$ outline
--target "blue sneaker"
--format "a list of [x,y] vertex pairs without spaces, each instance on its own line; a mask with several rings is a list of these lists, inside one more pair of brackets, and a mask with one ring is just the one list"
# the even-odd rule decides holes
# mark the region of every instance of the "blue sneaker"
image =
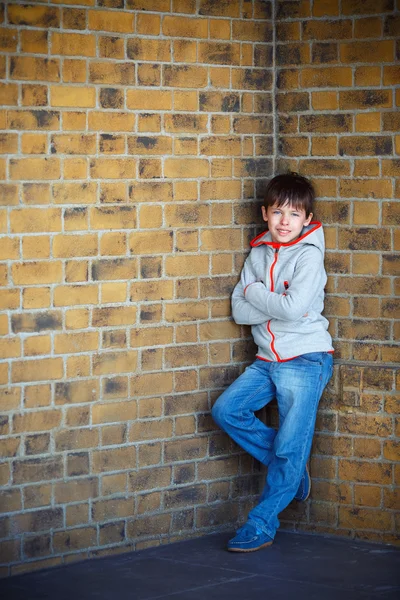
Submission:
[[238,552],[249,552],[256,551],[264,547],[272,545],[273,539],[257,528],[255,524],[251,522],[248,522],[238,530],[235,537],[228,541],[227,551]]
[[295,500],[299,501],[303,501],[307,500],[310,494],[311,490],[311,480],[308,468],[308,465],[306,465],[306,469],[303,475],[298,489],[294,498]]

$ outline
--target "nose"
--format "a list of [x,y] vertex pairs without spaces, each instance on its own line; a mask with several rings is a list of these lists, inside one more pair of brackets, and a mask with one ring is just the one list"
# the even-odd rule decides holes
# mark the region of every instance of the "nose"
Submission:
[[281,216],[281,223],[283,224],[287,224],[288,222],[288,218],[286,214],[282,213]]

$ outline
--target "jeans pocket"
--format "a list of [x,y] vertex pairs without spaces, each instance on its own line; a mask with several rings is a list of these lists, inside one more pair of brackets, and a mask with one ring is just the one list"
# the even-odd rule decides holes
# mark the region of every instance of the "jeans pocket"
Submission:
[[322,365],[323,361],[323,352],[313,352],[311,353],[307,353],[302,355],[298,357],[308,363],[316,365]]

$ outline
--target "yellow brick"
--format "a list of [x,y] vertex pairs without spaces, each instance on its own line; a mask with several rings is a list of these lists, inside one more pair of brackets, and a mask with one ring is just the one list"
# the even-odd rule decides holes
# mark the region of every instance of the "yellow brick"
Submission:
[[60,65],[58,59],[49,59],[26,56],[17,56],[11,58],[11,68],[10,66],[11,79],[35,81],[46,81],[55,82],[60,80]]
[[43,6],[23,5],[15,5],[11,4],[8,8],[8,17],[10,23],[19,25],[35,27],[60,27],[60,8]]
[[340,44],[340,58],[343,63],[350,62],[350,63],[357,62],[376,62],[392,62],[394,59],[394,54],[395,46],[393,40],[388,40],[376,41],[376,39],[373,43],[360,41],[348,42],[344,42]]
[[189,275],[208,275],[208,256],[195,256],[188,254],[187,256],[181,255],[182,256],[167,257],[165,267],[165,271],[167,276],[175,277]]
[[96,56],[96,39],[95,35],[90,35],[74,33],[63,33],[53,32],[52,34],[51,53],[56,55],[71,56],[81,56],[92,57]]
[[188,66],[168,65],[164,67],[163,80],[163,85],[170,87],[194,88],[196,89],[206,87],[207,83],[207,70],[205,67],[195,66]]
[[82,131],[86,129],[86,112],[70,111],[63,111],[63,131]]
[[22,240],[22,253],[24,259],[29,259],[50,258],[50,236],[39,235],[41,236],[25,236]]
[[113,280],[130,280],[136,278],[137,276],[138,263],[136,258],[118,258],[116,259],[106,259],[95,261],[93,261],[92,268],[92,278],[97,281],[106,280],[106,281]]
[[27,154],[43,154],[47,152],[48,142],[46,134],[27,134],[29,133],[21,135],[21,147],[22,153]]
[[121,135],[101,134],[99,148],[101,153],[108,154],[125,154],[126,144],[125,136]]
[[329,87],[352,86],[352,72],[351,68],[343,67],[323,67],[321,68],[306,68],[301,71],[301,85],[303,88],[316,87]]
[[354,171],[354,176],[357,177],[368,176],[372,177],[375,176],[379,176],[380,168],[379,159],[366,159],[364,160],[355,160]]
[[146,132],[148,133],[153,132],[153,133],[161,131],[161,116],[156,114],[145,114],[139,115],[138,120],[138,132]]
[[161,136],[157,137],[153,136],[130,136],[128,139],[128,151],[130,154],[163,155],[171,154],[172,148],[172,138],[168,136]]
[[112,283],[106,283],[102,284],[101,289],[101,303],[107,303],[126,302],[128,289],[127,283],[118,283],[114,282]]
[[89,310],[85,309],[72,309],[65,312],[65,325],[67,329],[83,329],[89,327]]
[[132,347],[139,348],[148,346],[151,347],[161,345],[171,344],[173,341],[173,327],[145,327],[138,329],[132,329],[131,332],[130,343]]
[[5,237],[0,237],[0,260],[7,260],[18,259],[20,254],[19,251],[19,241],[17,238]]
[[86,352],[96,350],[98,347],[98,332],[85,332],[82,333],[56,334],[54,341],[54,348],[55,354],[66,354]]
[[10,218],[10,225],[12,233],[24,233],[49,232],[61,231],[61,210],[57,208],[48,208],[44,209],[40,208],[23,208],[21,209],[17,209],[12,212]]
[[107,179],[132,179],[136,178],[136,160],[131,158],[129,159],[110,159],[100,158],[90,160],[90,174],[92,178]]
[[19,414],[14,415],[13,422],[13,429],[16,433],[40,431],[46,431],[58,427],[61,421],[61,410],[44,410],[42,411],[38,411],[17,415]]
[[174,110],[197,111],[199,106],[198,93],[193,91],[174,91],[173,99],[174,103]]
[[187,159],[170,158],[166,158],[164,165],[164,173],[166,177],[175,178],[188,178],[209,177],[209,164],[207,160],[203,159],[185,158]]
[[196,63],[197,59],[197,41],[182,40],[178,40],[173,42],[173,50],[174,62],[177,63],[181,62],[188,63]]
[[24,356],[36,356],[50,354],[51,352],[51,340],[50,335],[42,335],[40,336],[32,336],[24,340]]
[[[229,40],[231,36],[231,24],[230,20],[226,19],[227,20],[219,19],[209,19],[210,33],[210,37],[213,38],[224,39]],[[197,37],[196,35],[192,37]]]
[[379,225],[379,210],[380,208],[378,202],[367,202],[354,202],[354,208],[353,223],[356,225],[368,225],[366,224]]
[[381,66],[368,66],[366,67],[357,67],[355,70],[355,82],[356,86],[373,86],[381,84]]
[[53,242],[53,257],[58,258],[92,256],[96,255],[98,251],[98,242],[96,234],[88,234],[86,235],[59,235],[54,237]]
[[127,41],[127,57],[133,60],[150,60],[154,62],[165,61],[170,62],[171,54],[171,42],[168,40],[163,40],[148,38],[130,37]]
[[104,58],[108,58],[121,59],[125,58],[125,54],[124,39],[120,38],[105,36],[99,36],[99,56]]
[[15,106],[18,102],[18,88],[17,84],[12,84],[0,83],[0,96],[2,99],[2,105],[10,105]]
[[208,37],[208,23],[207,19],[201,18],[174,16],[165,16],[162,25],[162,30],[163,34],[172,37],[204,38]]
[[54,111],[42,110],[10,110],[8,113],[8,129],[27,130],[45,130],[58,129],[60,119],[58,113]]
[[18,40],[18,30],[9,28],[5,29],[3,26],[0,36],[0,48],[2,52],[14,52],[17,50]]
[[12,363],[12,374],[11,381],[14,383],[34,381],[44,381],[57,379],[61,379],[63,376],[63,363],[61,358],[50,358],[46,359],[40,360],[17,361]]
[[160,27],[161,19],[159,15],[149,14],[143,14],[137,13],[137,33],[144,35],[159,35],[160,31]]
[[377,132],[381,131],[381,113],[366,113],[362,114],[356,114],[355,118],[356,132]]
[[6,359],[19,357],[21,354],[21,342],[19,338],[15,338],[0,339],[0,359]]
[[[6,206],[15,205],[19,204],[19,200],[18,196],[19,190],[19,186],[12,184],[0,184],[0,206]],[[3,221],[0,224],[0,231],[7,231],[7,227],[6,224],[3,228]]]
[[96,473],[110,471],[132,470],[132,465],[136,465],[136,449],[133,445],[128,447],[108,449],[106,450],[97,450],[93,451],[93,472]]
[[34,385],[25,387],[24,396],[24,408],[36,408],[40,407],[49,406],[51,402],[51,388],[50,384],[44,384],[40,385]]
[[62,282],[62,265],[60,261],[41,261],[39,262],[18,263],[12,264],[12,275],[14,284],[19,285],[32,285]]
[[65,59],[63,62],[63,81],[69,83],[82,83],[86,82],[87,72],[87,65],[85,60]]
[[137,351],[122,351],[120,352],[106,352],[93,356],[93,375],[101,375],[119,373],[128,373],[136,371],[137,361]]
[[100,254],[104,255],[113,256],[126,255],[127,250],[126,247],[126,233],[116,232],[107,232],[102,235],[100,242]]
[[46,287],[36,287],[32,288],[27,288],[23,290],[23,308],[27,309],[40,308],[46,308],[50,306],[51,297],[50,296],[50,288]]
[[184,203],[180,204],[167,206],[165,211],[166,225],[169,227],[192,227],[208,225],[210,217],[209,214],[209,208],[206,204],[198,205]]
[[[48,103],[47,96],[47,86],[42,85],[26,84],[22,84],[22,106],[46,106]],[[16,105],[17,101],[12,104]]]
[[222,250],[239,250],[241,247],[241,233],[239,229],[210,229],[202,232],[201,236],[202,250],[215,250],[213,251]]
[[96,137],[94,134],[90,135],[78,134],[54,134],[51,138],[51,149],[52,153],[71,154],[82,154],[87,155],[96,153]]
[[163,214],[162,213],[162,206],[153,205],[149,206],[145,205],[140,207],[139,217],[140,225],[140,229],[152,228],[161,227],[162,225]]
[[9,332],[8,317],[6,314],[2,314],[1,316],[0,314],[0,335],[4,336],[8,334]]
[[91,227],[94,229],[127,229],[136,228],[136,207],[132,206],[124,206],[120,207],[95,207],[91,208],[90,215]]
[[120,307],[111,307],[93,308],[92,325],[95,327],[106,327],[124,325],[130,325],[136,321],[136,307],[132,306],[122,306]]
[[84,282],[88,281],[89,275],[89,265],[88,261],[82,260],[70,260],[65,262],[65,282],[67,283]]
[[151,301],[163,299],[170,300],[173,296],[173,281],[158,281],[156,282],[150,281],[144,282],[132,282],[131,287],[131,296],[130,298],[131,302],[144,301]]
[[76,208],[69,208],[65,209],[64,214],[64,227],[65,231],[83,231],[88,230],[88,210],[78,207]]
[[137,405],[136,400],[132,401],[103,403],[96,403],[92,409],[92,420],[94,425],[95,424],[117,422],[123,421],[124,422],[134,420],[137,416]]
[[17,134],[3,133],[5,134],[0,134],[0,154],[13,154],[18,152],[17,147],[18,149],[18,138]]
[[51,86],[50,89],[51,106],[60,107],[82,107],[86,108],[95,107],[96,101],[96,92],[95,88],[89,88],[77,87],[62,85],[64,86]]
[[337,155],[337,136],[327,136],[325,137],[313,137],[311,141],[312,141],[312,150],[311,154],[314,156],[332,156]]
[[173,242],[172,232],[168,231],[159,231],[156,237],[153,232],[133,232],[129,238],[129,244],[131,253],[135,255],[146,254],[168,253],[172,252]]
[[131,384],[132,394],[136,396],[149,396],[153,395],[156,389],[158,394],[172,393],[173,385],[172,373],[168,372],[156,373],[133,376],[131,379]]
[[107,10],[88,10],[88,25],[90,30],[101,31],[106,31],[122,33],[134,33],[134,13],[121,11],[115,12]]
[[131,85],[135,85],[136,81],[135,74],[135,65],[128,63],[119,63],[111,62],[98,61],[94,62],[91,62],[89,66],[89,80],[91,83],[110,84]]
[[208,307],[206,303],[192,302],[181,302],[174,304],[167,304],[165,309],[167,322],[181,322],[201,320],[208,318]]
[[[64,179],[87,179],[88,175],[88,162],[86,158],[81,158],[78,157],[74,158],[64,158],[63,165],[63,171]],[[87,187],[91,186],[87,183]]]
[[76,356],[71,356],[67,358],[67,370],[66,374],[67,378],[84,377],[90,376],[91,372],[91,365],[90,356],[88,355],[86,356],[78,355]]
[[59,179],[61,174],[60,169],[60,163],[59,159],[53,158],[24,158],[20,159],[10,159],[10,178],[16,180],[40,180]]
[[81,183],[63,183],[54,183],[53,190],[53,201],[57,204],[92,204],[97,202],[97,186],[95,182]]
[[102,204],[111,203],[124,203],[128,201],[127,191],[126,184],[121,182],[122,183],[101,183],[100,188],[100,201]]
[[79,285],[59,286],[54,289],[54,306],[72,306],[92,304],[97,304],[98,300],[98,285],[88,284],[90,285]]
[[198,140],[195,138],[176,138],[174,141],[174,150],[173,154],[178,155],[193,155],[193,156],[198,154]]

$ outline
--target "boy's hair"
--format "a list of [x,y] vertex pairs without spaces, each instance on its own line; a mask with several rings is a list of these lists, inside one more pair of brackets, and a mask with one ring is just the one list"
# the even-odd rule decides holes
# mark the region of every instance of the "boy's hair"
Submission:
[[288,202],[292,206],[297,209],[304,209],[308,218],[313,209],[313,202],[315,198],[315,192],[312,184],[308,179],[294,172],[289,173],[275,176],[269,183],[266,189],[264,201],[265,208],[275,205],[280,207]]

